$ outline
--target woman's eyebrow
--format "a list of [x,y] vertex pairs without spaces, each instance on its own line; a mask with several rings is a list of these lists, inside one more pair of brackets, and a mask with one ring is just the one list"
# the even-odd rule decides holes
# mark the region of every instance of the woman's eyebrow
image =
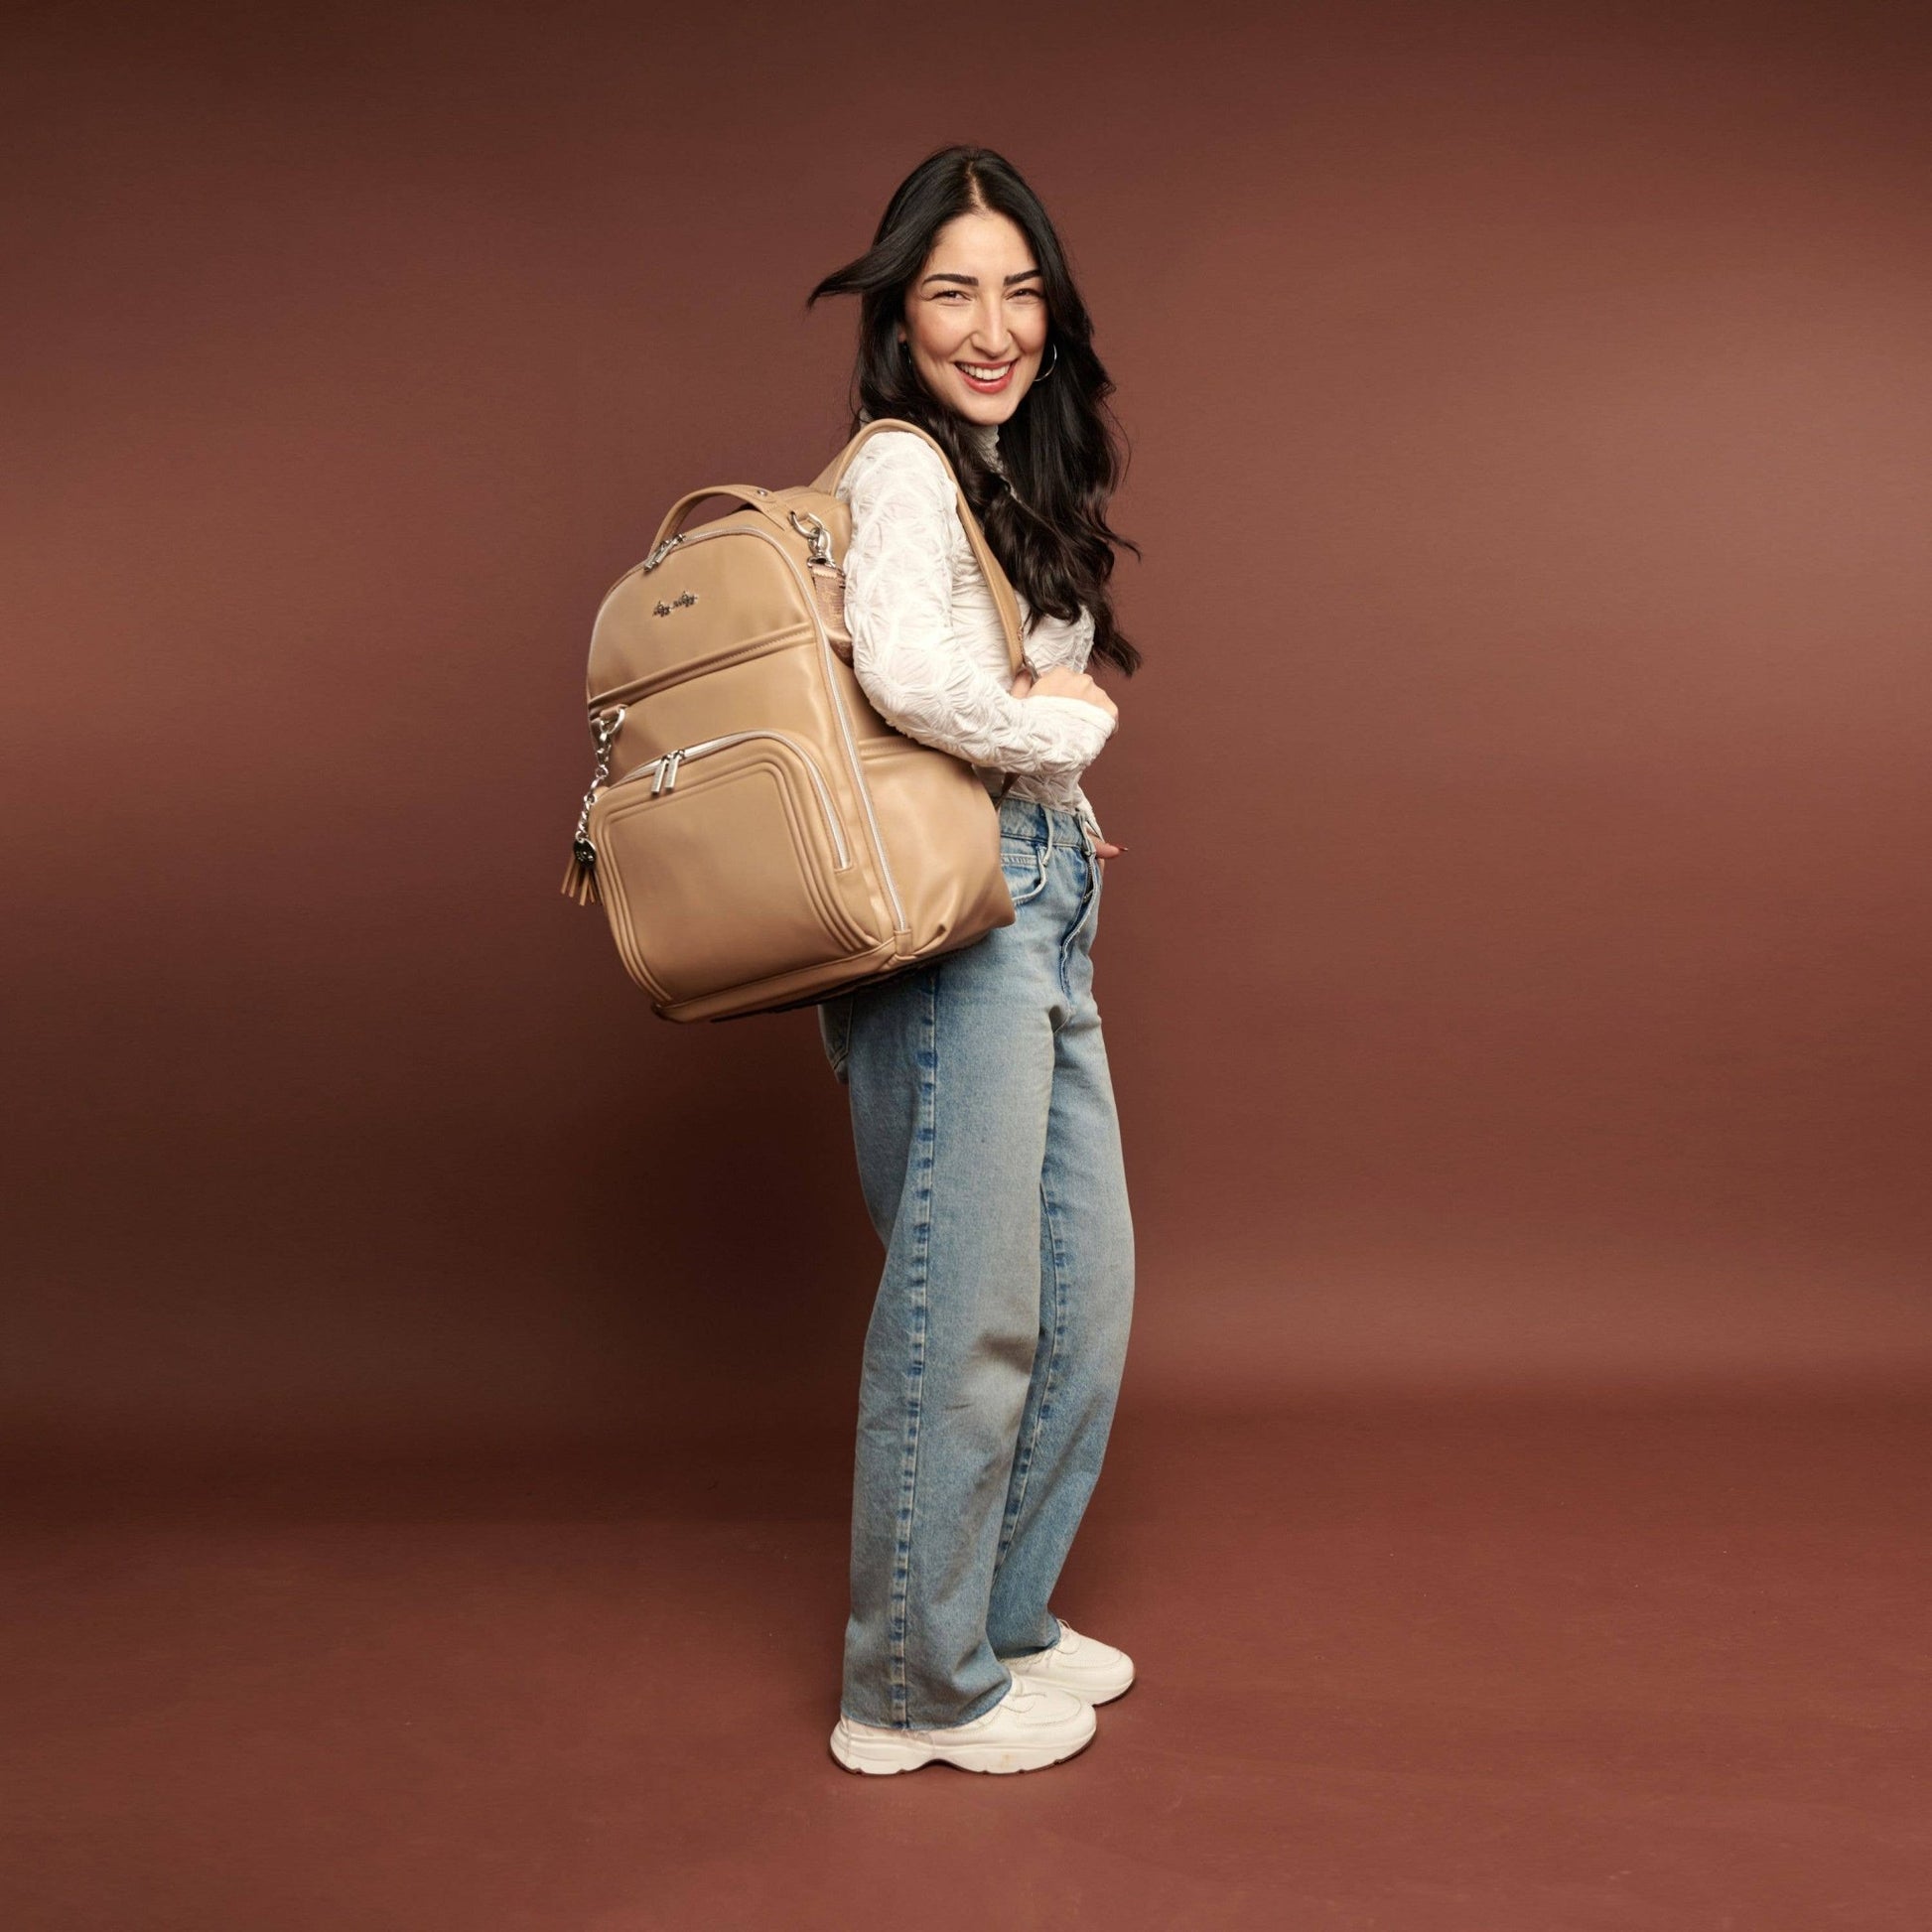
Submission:
[[[975,276],[940,272],[924,277],[920,285],[935,280],[954,282],[977,288],[980,280]],[[1010,286],[1017,282],[1040,275],[1043,271],[1034,268],[1004,277],[1003,286]]]

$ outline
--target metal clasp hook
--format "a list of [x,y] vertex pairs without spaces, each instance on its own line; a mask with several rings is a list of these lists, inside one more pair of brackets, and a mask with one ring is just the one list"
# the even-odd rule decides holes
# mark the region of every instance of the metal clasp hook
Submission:
[[814,515],[809,512],[801,513],[794,508],[788,511],[789,520],[798,533],[807,537],[811,546],[807,562],[815,565],[831,565],[833,560],[830,530]]

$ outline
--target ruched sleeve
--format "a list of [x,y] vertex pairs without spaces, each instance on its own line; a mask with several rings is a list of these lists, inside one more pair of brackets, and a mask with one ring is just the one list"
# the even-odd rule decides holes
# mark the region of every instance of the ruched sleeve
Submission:
[[866,440],[841,480],[852,511],[852,535],[845,562],[845,612],[854,646],[853,669],[866,696],[887,721],[908,736],[978,765],[1076,782],[1112,734],[1117,720],[1098,706],[1068,696],[1017,697],[958,641],[953,630],[952,543],[959,526],[953,483],[942,459],[919,437],[886,429]]

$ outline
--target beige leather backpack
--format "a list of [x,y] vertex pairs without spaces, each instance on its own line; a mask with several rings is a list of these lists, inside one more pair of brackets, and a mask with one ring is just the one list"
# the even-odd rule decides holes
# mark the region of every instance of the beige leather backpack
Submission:
[[[900,734],[870,705],[853,670],[842,576],[852,519],[835,486],[867,436],[908,429],[945,454],[916,424],[885,417],[868,422],[813,483],[780,489],[730,483],[692,490],[670,507],[647,557],[608,592],[595,621],[586,689],[596,770],[580,816],[565,895],[605,908],[624,967],[666,1021],[718,1020],[807,1005],[969,944],[1017,917],[1000,864],[997,799],[1012,780]],[[1023,658],[1019,602],[954,478],[958,513],[994,595],[1016,673]],[[680,527],[692,506],[716,494],[744,506],[689,530]]]

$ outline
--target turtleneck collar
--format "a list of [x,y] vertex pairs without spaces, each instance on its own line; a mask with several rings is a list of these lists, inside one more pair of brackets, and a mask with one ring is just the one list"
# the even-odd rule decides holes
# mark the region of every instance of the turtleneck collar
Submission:
[[966,424],[968,434],[977,446],[984,460],[992,467],[1003,472],[1004,468],[999,446],[999,428],[997,424],[984,425],[970,422]]
[[[1004,476],[1005,468],[999,445],[999,424],[981,424],[962,418],[965,433],[976,445],[984,460]],[[869,410],[860,410],[861,425],[874,419]]]

